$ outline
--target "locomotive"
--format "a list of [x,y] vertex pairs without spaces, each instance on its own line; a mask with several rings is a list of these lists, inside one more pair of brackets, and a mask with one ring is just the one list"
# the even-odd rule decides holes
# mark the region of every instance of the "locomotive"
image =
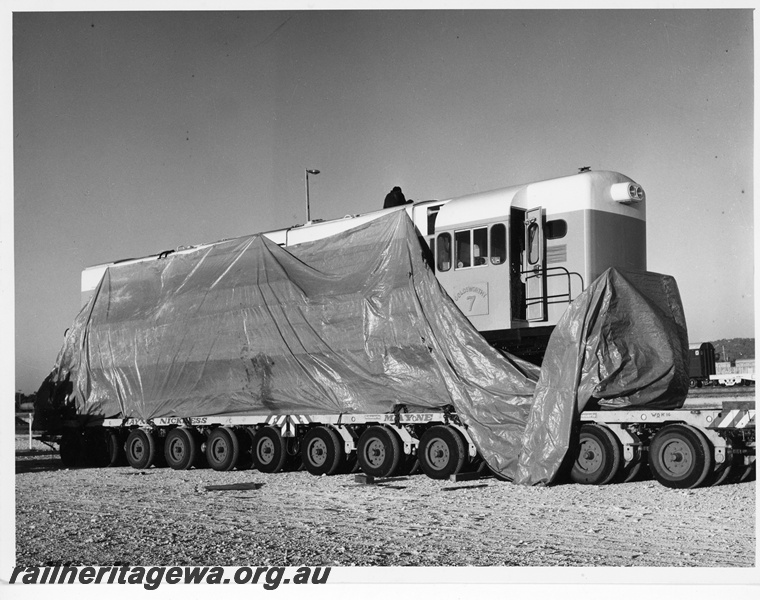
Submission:
[[[283,247],[287,247],[328,237],[380,217],[391,211],[406,210],[429,251],[429,261],[440,283],[471,323],[493,346],[539,364],[552,330],[567,307],[594,279],[610,267],[626,271],[646,271],[646,199],[643,187],[625,175],[609,171],[583,170],[577,174],[441,200],[430,200],[327,221],[314,221],[262,234]],[[88,267],[82,274],[82,305],[86,304],[106,269],[158,258],[175,251],[170,250],[157,255]],[[207,244],[175,250],[180,253],[203,249]]]

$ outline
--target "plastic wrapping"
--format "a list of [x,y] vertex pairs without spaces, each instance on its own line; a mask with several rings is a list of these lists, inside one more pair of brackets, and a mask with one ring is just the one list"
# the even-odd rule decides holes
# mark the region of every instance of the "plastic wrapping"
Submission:
[[684,341],[685,327],[674,281],[658,275],[642,276],[634,283],[610,270],[574,302],[553,335],[540,377],[538,367],[492,349],[439,285],[425,258],[425,250],[404,210],[398,210],[344,233],[285,249],[259,235],[222,242],[192,251],[109,268],[69,331],[55,367],[38,394],[36,422],[54,429],[53,414],[78,418],[138,418],[289,414],[387,413],[402,408],[412,413],[454,407],[488,466],[506,478],[529,484],[551,482],[565,456],[575,417],[593,397],[606,406],[671,403],[681,393],[683,366],[677,346]]
[[259,235],[222,242],[194,252],[110,268],[70,330],[51,380],[71,385],[76,411],[80,416],[153,418],[227,415],[385,413],[403,404],[410,412],[453,406],[478,429],[493,429],[475,434],[485,449],[509,430],[509,440],[516,440],[525,425],[537,369],[517,359],[509,361],[487,344],[443,291],[428,266],[411,221],[402,209],[342,234],[285,249]]
[[550,338],[533,399],[533,405],[521,443],[522,449],[515,481],[528,484],[550,483],[554,480],[567,454],[578,415],[586,408],[603,409],[621,409],[632,406],[645,406],[649,408],[676,409],[682,406],[689,388],[688,365],[688,338],[685,319],[676,282],[672,277],[653,273],[624,273],[611,269],[604,273],[572,303],[559,322]]

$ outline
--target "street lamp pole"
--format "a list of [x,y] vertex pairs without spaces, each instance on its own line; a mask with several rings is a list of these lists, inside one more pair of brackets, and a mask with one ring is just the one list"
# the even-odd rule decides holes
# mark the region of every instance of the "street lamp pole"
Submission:
[[309,174],[316,175],[320,173],[320,171],[316,169],[305,169],[305,175],[306,197],[306,209],[307,223],[311,221],[310,214],[309,186]]

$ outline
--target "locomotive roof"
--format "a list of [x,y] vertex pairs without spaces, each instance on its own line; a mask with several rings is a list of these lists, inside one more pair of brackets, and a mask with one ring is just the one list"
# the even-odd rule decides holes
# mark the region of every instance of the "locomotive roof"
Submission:
[[548,216],[581,210],[596,210],[621,214],[645,220],[645,200],[627,202],[619,199],[618,188],[613,186],[632,184],[641,189],[630,177],[611,171],[590,171],[563,177],[471,194],[451,199],[441,209],[436,222],[436,229],[447,229],[466,224],[507,220],[512,207],[526,209],[541,207],[545,209]]

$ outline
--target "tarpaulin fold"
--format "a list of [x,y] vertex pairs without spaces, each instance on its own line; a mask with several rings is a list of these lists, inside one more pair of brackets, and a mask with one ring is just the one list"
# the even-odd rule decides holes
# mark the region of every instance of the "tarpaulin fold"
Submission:
[[[491,348],[439,285],[424,256],[425,251],[405,210],[397,210],[359,227],[324,239],[284,249],[260,234],[226,241],[192,251],[109,268],[92,296],[71,327],[52,373],[37,396],[40,417],[56,403],[66,403],[80,417],[137,418],[287,414],[387,413],[402,405],[409,412],[427,411],[453,405],[488,465],[504,477],[526,483],[548,483],[558,466],[561,443],[542,453],[539,447],[547,441],[569,438],[573,417],[592,396],[604,404],[670,402],[681,393],[680,329],[660,324],[681,310],[674,281],[653,274],[636,283],[654,288],[647,296],[621,275],[609,271],[574,303],[554,334],[539,380],[539,368]],[[641,349],[659,353],[661,362],[641,358]]]
[[553,481],[569,448],[573,426],[577,424],[579,415],[587,406],[602,410],[638,407],[676,409],[682,406],[688,391],[688,337],[685,318],[676,282],[672,277],[653,273],[623,273],[610,268],[574,300],[561,318],[550,338],[533,398],[533,405],[521,443],[522,451],[514,478],[517,483],[535,484]]

